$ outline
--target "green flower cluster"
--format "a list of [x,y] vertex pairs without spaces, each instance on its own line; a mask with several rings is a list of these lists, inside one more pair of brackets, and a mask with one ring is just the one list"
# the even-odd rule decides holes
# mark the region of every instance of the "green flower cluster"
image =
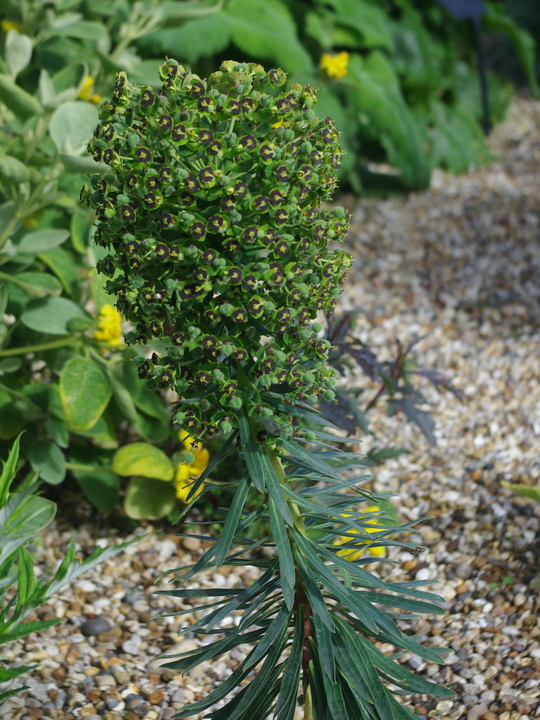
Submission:
[[125,73],[119,73],[112,101],[101,106],[99,125],[89,147],[95,159],[110,166],[109,174],[93,176],[81,195],[97,212],[96,241],[110,251],[97,268],[109,277],[107,291],[117,296],[117,307],[135,328],[126,338],[127,343],[147,343],[155,338],[170,341],[165,355],[138,359],[138,372],[149,388],[174,388],[180,397],[175,421],[197,438],[231,430],[242,406],[274,436],[290,436],[294,431],[287,414],[275,406],[332,398],[336,372],[325,364],[330,344],[319,336],[318,311],[332,311],[351,258],[344,250],[328,250],[327,242],[341,240],[349,224],[344,208],[322,209],[321,203],[332,195],[341,158],[338,133],[331,119],[319,120],[315,115],[316,91],[294,83],[287,91],[279,90],[287,78],[281,70],[264,71],[260,65],[226,62],[206,81],[187,71],[173,59],[159,67],[163,84],[161,92],[129,83]]

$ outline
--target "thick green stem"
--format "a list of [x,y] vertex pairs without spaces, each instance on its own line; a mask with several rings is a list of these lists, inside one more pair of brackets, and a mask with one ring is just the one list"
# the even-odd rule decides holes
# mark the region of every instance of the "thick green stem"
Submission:
[[54,349],[72,344],[80,340],[79,336],[70,336],[63,339],[40,344],[26,346],[22,347],[0,350],[0,357],[4,357],[21,355]]
[[312,707],[311,687],[308,685],[305,691],[304,702],[304,720],[313,720]]
[[66,462],[66,468],[70,470],[78,471],[83,472],[108,473],[112,473],[114,472],[111,467],[104,467],[87,465],[76,463]]

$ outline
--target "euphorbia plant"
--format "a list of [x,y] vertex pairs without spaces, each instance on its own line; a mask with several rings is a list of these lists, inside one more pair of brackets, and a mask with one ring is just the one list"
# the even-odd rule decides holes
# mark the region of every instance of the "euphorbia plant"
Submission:
[[[206,614],[188,628],[199,635],[221,633],[221,639],[185,654],[168,665],[185,671],[247,642],[254,647],[222,685],[206,698],[180,710],[184,718],[221,704],[210,716],[219,720],[268,718],[292,719],[298,702],[303,703],[305,717],[318,720],[414,718],[391,694],[420,692],[448,697],[453,693],[410,673],[376,647],[371,640],[385,642],[439,664],[442,650],[422,647],[415,638],[401,632],[389,607],[407,612],[444,612],[435,602],[443,600],[417,588],[424,582],[386,583],[365,568],[374,558],[358,551],[393,545],[415,547],[389,538],[396,530],[382,513],[375,517],[371,507],[385,498],[361,487],[361,458],[335,449],[329,423],[312,407],[321,398],[332,400],[335,371],[326,364],[329,343],[318,337],[317,313],[332,310],[351,257],[342,250],[329,250],[327,244],[341,239],[348,224],[343,208],[323,209],[320,204],[331,197],[341,156],[337,131],[331,118],[321,121],[314,115],[315,90],[295,84],[284,91],[285,73],[250,64],[227,62],[205,81],[170,59],[161,65],[162,91],[134,85],[120,72],[112,101],[103,105],[91,149],[96,160],[109,164],[109,174],[93,176],[82,196],[98,211],[97,241],[111,253],[101,261],[100,270],[111,278],[106,287],[133,328],[125,340],[133,344],[159,340],[162,353],[135,359],[147,388],[170,388],[178,393],[176,420],[197,442],[220,431],[230,437],[189,491],[193,499],[214,467],[237,440],[247,467],[243,479],[228,486],[235,493],[221,535],[194,565],[178,570],[184,583],[199,571],[224,565],[252,565],[261,568],[261,577],[246,589],[178,590],[166,592],[177,597],[209,597]],[[268,518],[271,534],[254,542],[243,537],[243,531],[257,518]],[[261,493],[260,507],[246,513],[243,508],[251,486]],[[220,703],[261,663],[257,676],[225,704]],[[222,625],[236,610],[244,611],[238,624]],[[260,558],[251,553],[262,546],[278,549]],[[305,420],[321,430],[305,430]]]

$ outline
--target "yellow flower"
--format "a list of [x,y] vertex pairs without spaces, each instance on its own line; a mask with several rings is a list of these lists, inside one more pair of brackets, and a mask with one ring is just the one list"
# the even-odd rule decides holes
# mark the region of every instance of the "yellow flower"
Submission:
[[104,304],[99,310],[98,328],[93,335],[94,339],[105,343],[110,347],[119,347],[123,345],[121,323],[121,315],[111,304]]
[[87,76],[84,81],[80,91],[78,95],[79,99],[84,100],[88,100],[94,104],[98,104],[101,100],[101,96],[97,93],[93,93],[94,84],[94,80],[92,76]]
[[343,51],[339,53],[323,53],[320,62],[320,68],[330,77],[336,79],[340,79],[348,74],[349,53]]
[[277,128],[282,126],[283,124],[283,120],[281,120],[271,125],[272,128]]
[[2,20],[1,23],[1,27],[3,32],[6,33],[10,30],[15,30],[20,33],[22,32],[22,25],[16,22],[14,22],[7,20]]
[[[338,555],[352,561],[359,559],[362,554],[362,550],[355,551],[351,546],[349,548],[338,551]],[[378,547],[369,547],[368,552],[376,557],[385,557],[385,546]],[[332,544],[337,545],[342,545],[351,541],[352,537],[337,537]],[[363,512],[368,513],[379,512],[378,506],[370,506]],[[365,533],[373,533],[380,532],[380,528],[364,528]],[[379,524],[378,518],[368,519],[367,524]],[[360,534],[355,528],[347,528],[348,534]],[[356,547],[364,545],[370,541],[363,541],[355,543]],[[342,514],[341,517],[350,517],[350,514]]]
[[[208,465],[210,458],[209,451],[203,446],[197,443],[189,434],[184,431],[180,430],[178,434],[183,446],[185,453],[191,453],[195,456],[193,462],[189,464],[180,464],[176,470],[175,479],[176,497],[186,503],[187,496],[192,487],[193,483],[204,471]],[[202,484],[195,494],[195,498],[203,490]]]

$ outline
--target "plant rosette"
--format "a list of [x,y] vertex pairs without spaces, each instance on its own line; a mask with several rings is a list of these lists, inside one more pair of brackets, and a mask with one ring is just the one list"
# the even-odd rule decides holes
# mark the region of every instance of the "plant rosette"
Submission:
[[[388,497],[363,489],[365,460],[335,447],[358,440],[329,433],[331,425],[314,406],[333,399],[336,372],[326,364],[330,342],[319,338],[318,313],[333,310],[351,257],[328,243],[342,239],[349,220],[343,208],[324,209],[321,204],[331,196],[341,158],[338,134],[330,117],[320,121],[314,114],[315,90],[294,83],[284,92],[285,73],[251,64],[226,62],[205,81],[170,59],[161,66],[162,92],[130,83],[125,73],[119,73],[113,100],[100,108],[101,121],[89,146],[96,160],[110,166],[106,175],[94,175],[81,195],[97,212],[96,241],[108,251],[97,268],[109,277],[106,290],[117,298],[117,309],[136,329],[125,337],[128,344],[152,344],[154,355],[134,359],[147,389],[172,389],[177,393],[175,421],[182,427],[179,466],[153,447],[139,442],[116,451],[112,469],[131,478],[125,502],[148,513],[156,484],[164,487],[169,504],[180,491],[188,511],[198,495],[209,491],[208,476],[238,443],[246,470],[241,478],[228,478],[221,487],[234,494],[219,538],[212,538],[195,563],[167,573],[184,584],[200,571],[215,572],[223,565],[256,565],[262,575],[246,589],[206,588],[156,591],[177,598],[205,597],[212,609],[183,629],[214,638],[163,666],[184,672],[247,642],[254,648],[225,681],[205,697],[181,710],[182,718],[203,713],[238,688],[239,692],[211,716],[224,720],[273,717],[277,720],[293,720],[298,701],[304,705],[304,720],[415,718],[387,688],[387,681],[406,693],[428,693],[449,698],[453,693],[404,669],[372,643],[373,639],[441,664],[443,649],[423,646],[399,629],[394,611],[444,613],[439,596],[417,589],[423,582],[391,584],[364,568],[369,562],[383,562],[387,546],[415,547],[389,538],[403,529],[382,509]],[[229,435],[211,461],[200,441],[219,432]],[[261,520],[266,526],[261,539],[248,539],[245,531]],[[247,502],[250,491],[260,496],[252,511]],[[154,482],[159,452],[161,463],[160,483]],[[256,678],[244,686],[245,678],[258,666]],[[228,622],[242,609],[240,621]]]

